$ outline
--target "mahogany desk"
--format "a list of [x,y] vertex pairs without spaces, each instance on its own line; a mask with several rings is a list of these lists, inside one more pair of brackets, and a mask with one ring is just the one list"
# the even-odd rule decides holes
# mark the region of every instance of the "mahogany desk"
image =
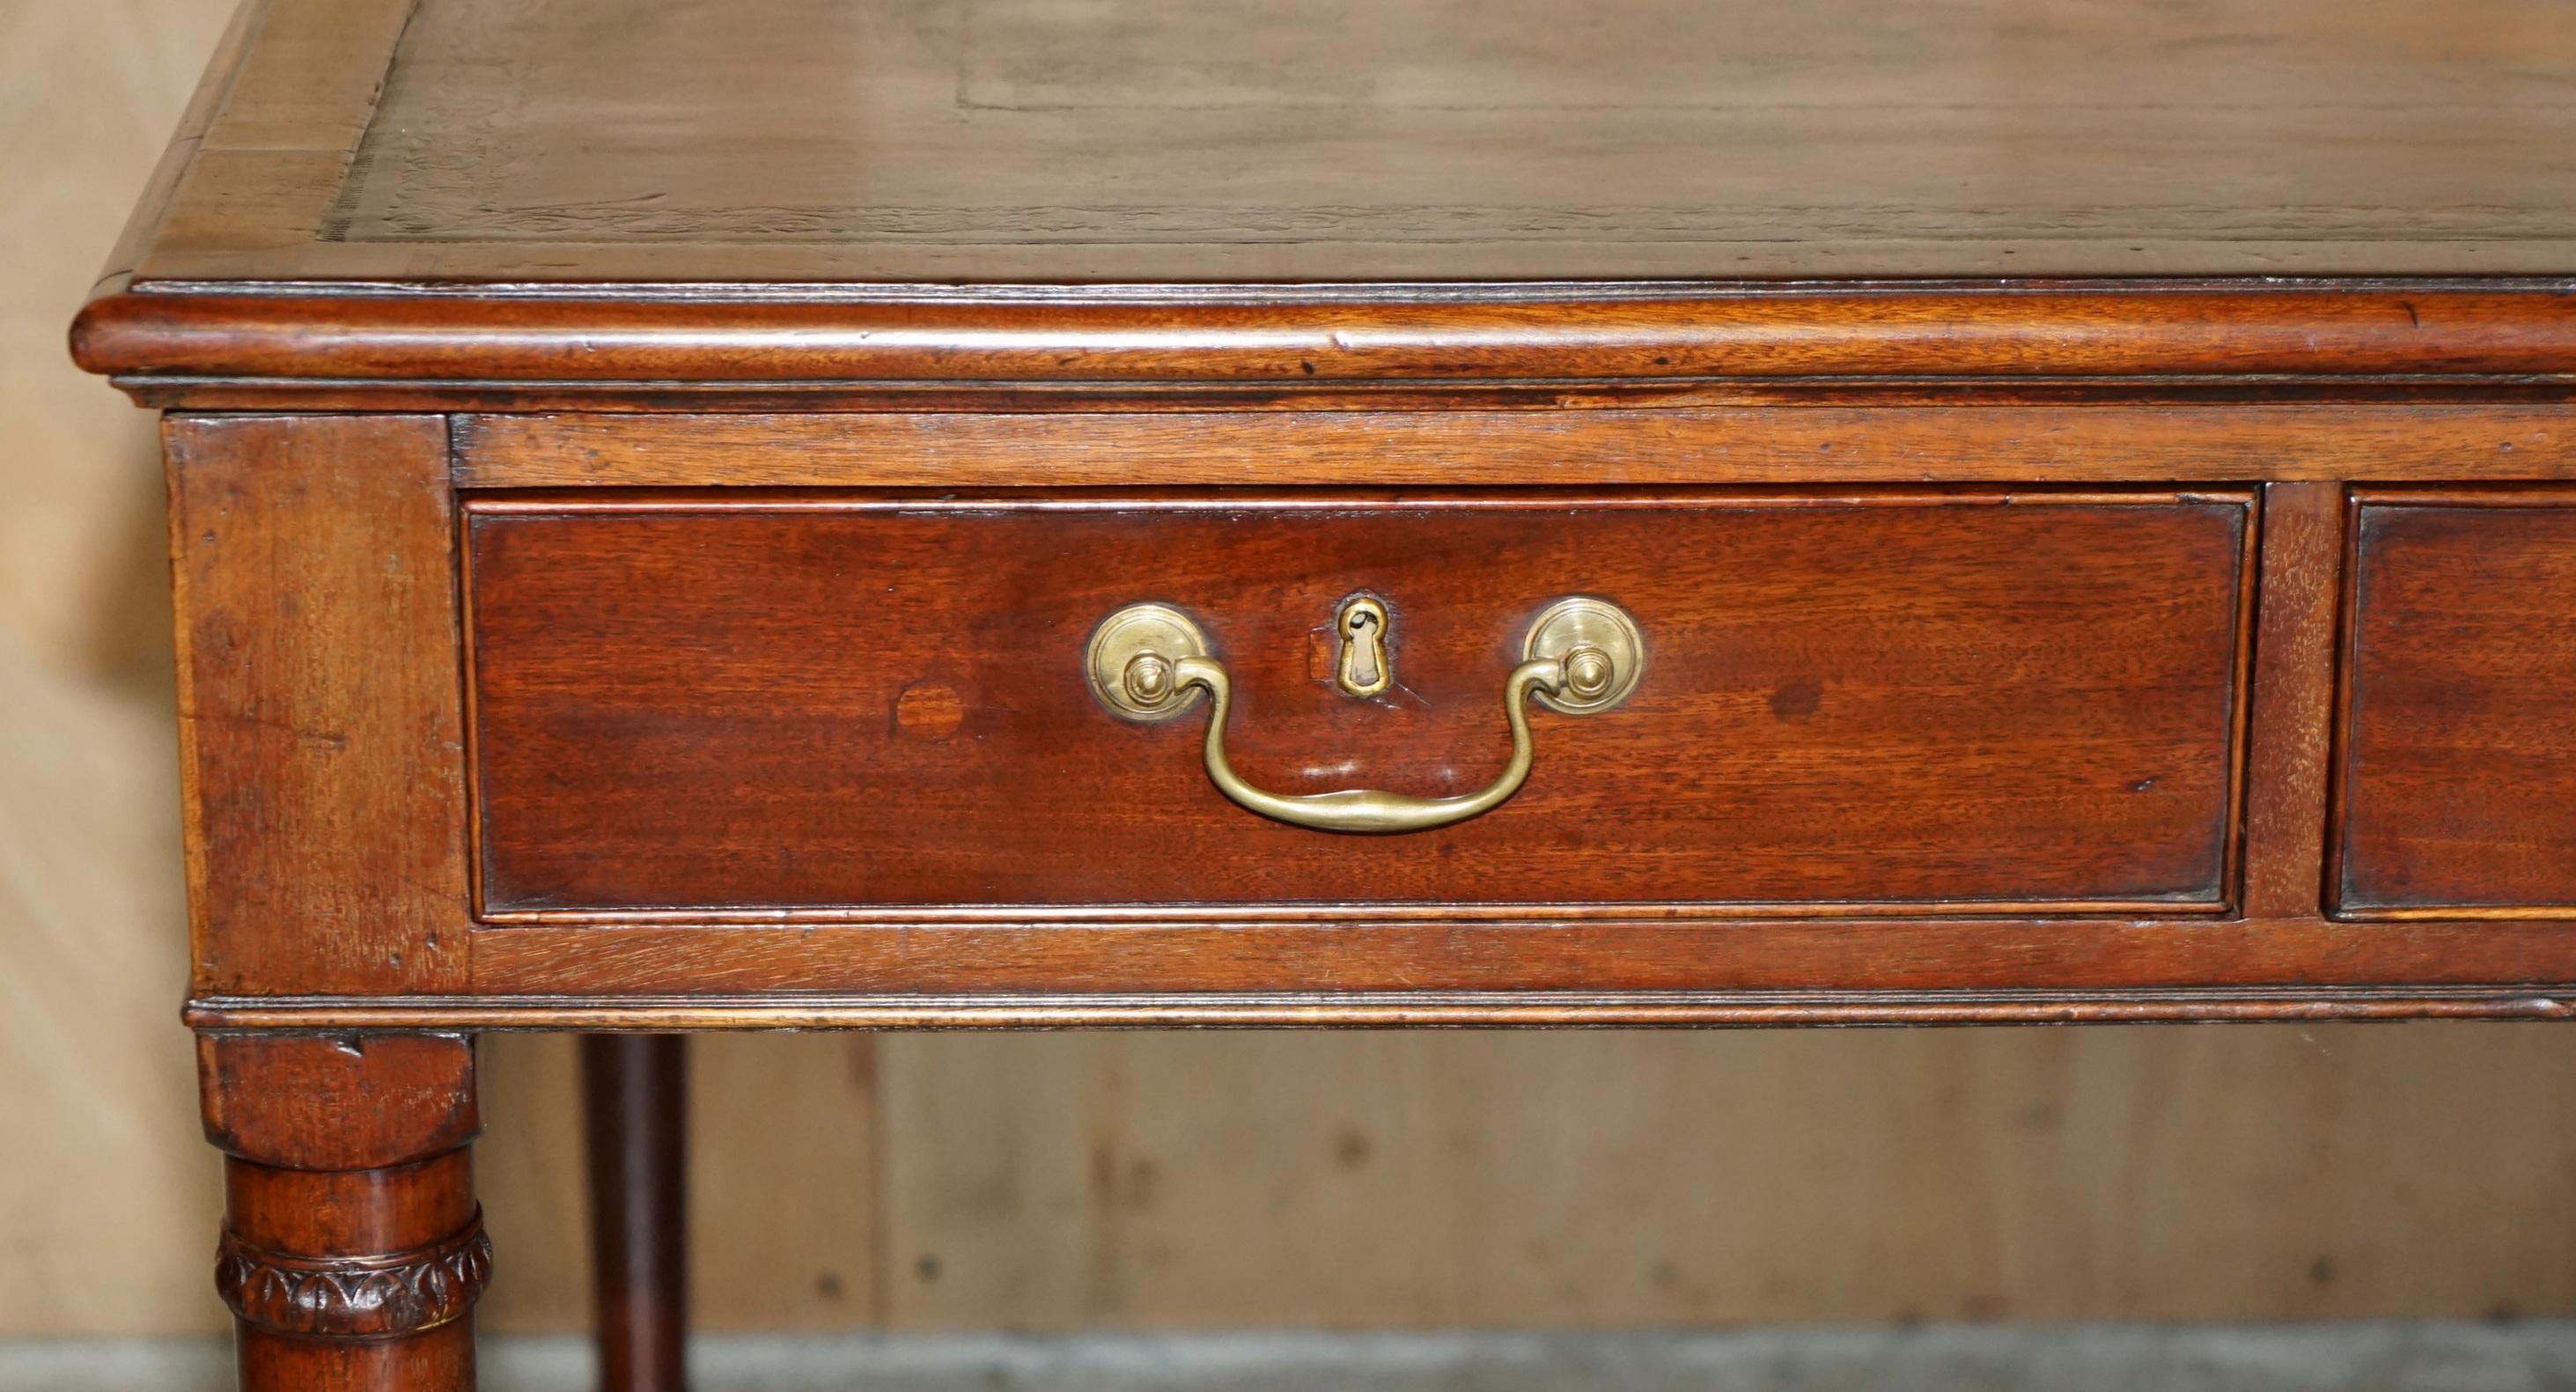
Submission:
[[1114,0],[253,0],[72,336],[78,358],[166,417],[204,1115],[231,1177],[221,1271],[251,1388],[461,1388],[488,1254],[468,1180],[474,1031],[1226,1025],[1701,1025],[2567,1016],[2576,942],[2576,22],[2552,0],[2103,6],[1324,0],[1273,8]]

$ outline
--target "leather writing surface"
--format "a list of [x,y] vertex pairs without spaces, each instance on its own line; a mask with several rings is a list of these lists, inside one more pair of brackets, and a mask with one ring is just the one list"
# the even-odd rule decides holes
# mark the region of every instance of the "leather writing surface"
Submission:
[[2565,244],[2576,171],[2576,38],[2541,6],[2497,0],[2443,7],[2440,25],[2390,0],[2243,7],[2213,44],[2208,15],[2092,5],[2038,22],[2019,4],[1619,4],[1573,13],[1549,0],[1329,0],[1293,7],[1204,6],[1173,0],[742,0],[726,5],[426,0],[412,21],[324,236],[349,242],[813,245],[812,273],[834,279],[854,270],[834,248],[943,248],[966,279],[1135,277],[1122,247],[1178,247],[1223,279],[1306,265],[1296,247],[1342,248],[1333,280],[1688,275],[2389,271],[2389,247],[2452,243],[2444,269],[2486,271],[2514,243]]

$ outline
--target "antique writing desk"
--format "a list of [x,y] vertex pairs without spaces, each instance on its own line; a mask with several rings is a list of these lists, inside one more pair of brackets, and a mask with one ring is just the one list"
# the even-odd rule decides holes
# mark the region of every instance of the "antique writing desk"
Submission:
[[192,938],[206,1121],[231,1176],[220,1272],[253,1388],[460,1388],[488,1252],[467,1178],[472,1031],[1075,1025],[1633,1025],[2567,1016],[2576,953],[2576,18],[2552,0],[1905,4],[1340,0],[1272,7],[1124,0],[254,0],[240,20],[73,341],[80,360],[167,416]]

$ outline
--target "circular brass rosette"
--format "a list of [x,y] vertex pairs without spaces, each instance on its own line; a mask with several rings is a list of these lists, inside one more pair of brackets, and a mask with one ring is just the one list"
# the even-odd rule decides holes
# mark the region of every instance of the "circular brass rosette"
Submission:
[[1565,680],[1553,690],[1539,689],[1533,699],[1560,713],[1578,715],[1612,709],[1633,693],[1641,677],[1644,657],[1643,636],[1631,616],[1606,600],[1584,596],[1562,598],[1546,606],[1532,623],[1524,642],[1524,659],[1559,661],[1565,665]]
[[1169,720],[1187,711],[1201,696],[1197,685],[1178,685],[1178,664],[1185,659],[1206,657],[1211,648],[1202,630],[1178,609],[1159,603],[1141,603],[1116,610],[1095,629],[1087,647],[1086,664],[1091,690],[1104,706],[1125,719],[1150,722]]

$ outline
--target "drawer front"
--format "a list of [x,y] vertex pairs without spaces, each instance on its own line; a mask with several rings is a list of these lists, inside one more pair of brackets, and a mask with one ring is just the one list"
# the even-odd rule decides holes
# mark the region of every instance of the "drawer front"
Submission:
[[[1037,498],[968,501],[802,495],[483,495],[468,502],[468,589],[481,912],[490,919],[727,912],[818,916],[1158,906],[1176,914],[1681,913],[2223,912],[2229,901],[2253,518],[2244,494],[2038,494]],[[1199,624],[1235,689],[1227,752],[1245,782],[1289,795],[1363,785],[1422,796],[1468,793],[1496,779],[1509,752],[1501,694],[1533,615],[1568,594],[1603,597],[1633,616],[1646,650],[1640,683],[1616,709],[1575,717],[1532,708],[1535,766],[1519,793],[1488,814],[1439,829],[1372,838],[1305,829],[1255,816],[1220,796],[1199,757],[1208,705],[1159,725],[1119,720],[1091,692],[1085,643],[1105,615],[1140,600],[1176,605]],[[1336,687],[1336,612],[1363,591],[1385,602],[1392,686],[1372,700]]]
[[2567,916],[2576,903],[2576,732],[2568,695],[2576,686],[2576,493],[2547,491],[2456,494],[2363,493],[2353,506],[2341,767],[2338,904],[2346,916],[2457,915],[2461,909],[2501,908],[2519,916]]

